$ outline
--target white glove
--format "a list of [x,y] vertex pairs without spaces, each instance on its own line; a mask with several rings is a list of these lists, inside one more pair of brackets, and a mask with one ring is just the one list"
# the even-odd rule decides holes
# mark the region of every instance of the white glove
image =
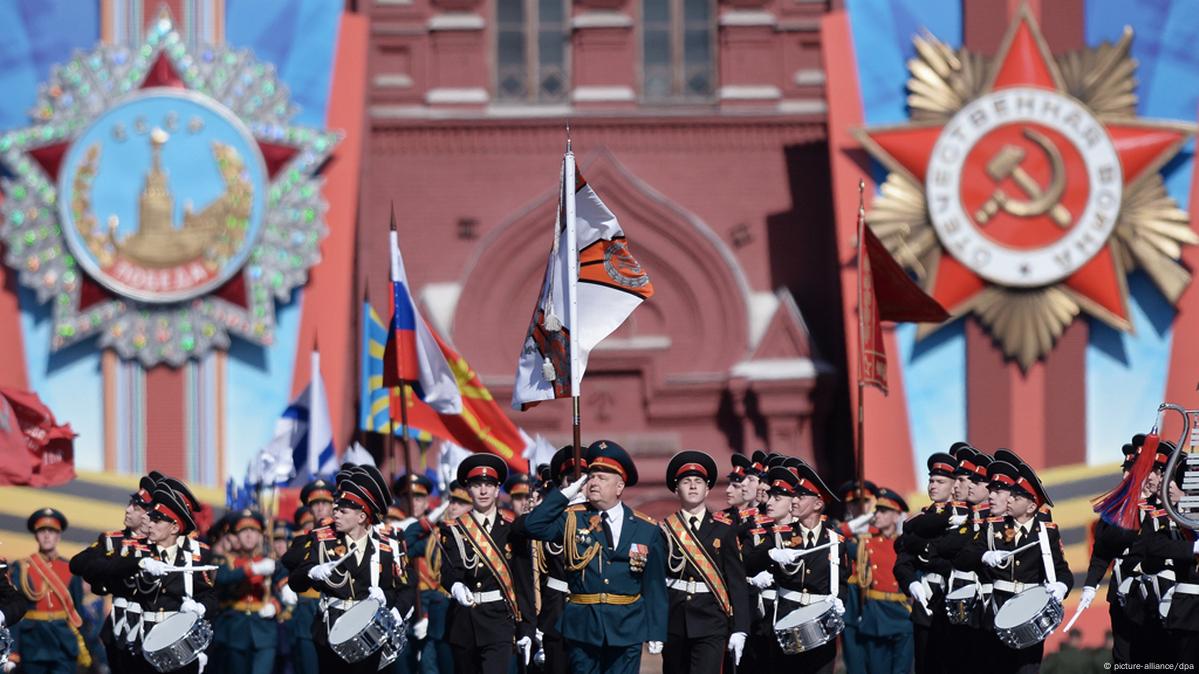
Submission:
[[583,474],[580,478],[561,490],[562,495],[569,501],[575,498],[581,491],[589,476]]
[[928,604],[930,598],[927,590],[923,583],[919,581],[913,581],[908,587],[909,593],[913,599],[919,602],[927,613],[931,615]]
[[983,553],[982,560],[983,563],[994,568],[998,568],[1004,566],[1009,556],[1009,552],[990,550]]
[[775,581],[773,575],[770,571],[763,571],[758,574],[748,579],[750,584],[759,589],[764,589],[773,585]]
[[1194,544],[1193,550],[1195,555],[1199,556],[1199,541],[1196,541],[1195,546]]
[[734,664],[738,666],[743,652],[747,635],[743,632],[736,632],[730,635],[727,649],[733,654]]
[[208,662],[208,657],[204,652],[200,652],[197,657],[198,669],[198,674],[202,674],[205,669]]
[[141,570],[152,576],[161,577],[166,575],[171,566],[162,561],[147,557],[140,560],[138,565]]
[[427,617],[424,617],[414,623],[413,628],[413,635],[416,640],[423,640],[427,637],[429,621]]
[[968,516],[965,514],[959,514],[957,515],[953,515],[949,517],[949,521],[948,528],[955,528],[959,527],[964,524],[967,520]]
[[532,647],[533,645],[531,637],[525,636],[520,639],[515,643],[523,655],[524,662],[527,668],[532,656]]
[[308,577],[312,580],[327,582],[332,575],[338,563],[334,562],[328,562],[316,565],[311,568],[308,573]]
[[252,563],[250,566],[251,573],[256,576],[265,577],[269,577],[274,573],[275,567],[275,560],[268,558],[263,559]]
[[845,611],[845,606],[841,599],[837,597],[833,598],[834,605],[834,609],[838,615],[844,615]]
[[5,625],[5,618],[3,612],[0,612],[0,628],[3,628]]
[[1078,610],[1083,610],[1090,607],[1097,593],[1097,588],[1089,586],[1085,586],[1082,590],[1078,606]]
[[195,601],[189,597],[184,599],[180,607],[180,612],[187,612],[195,614],[198,616],[203,617],[206,611],[205,607],[200,603]]
[[11,661],[5,660],[3,664],[0,668],[6,674],[12,672],[16,669],[17,665],[16,663]]
[[436,524],[441,518],[447,509],[450,503],[450,499],[446,497],[442,501],[438,506],[428,513],[426,517],[430,524]]
[[1055,582],[1049,586],[1050,591],[1059,602],[1063,601],[1068,592],[1068,588],[1064,583],[1060,582]]
[[663,642],[659,641],[648,641],[648,650],[651,655],[658,655],[662,653],[663,647]]
[[298,596],[288,585],[284,584],[278,594],[280,599],[285,606],[294,607],[298,602]]
[[769,557],[778,564],[788,564],[793,563],[802,556],[801,550],[775,548],[771,548],[768,553]]
[[277,613],[276,605],[272,602],[266,602],[258,612],[258,616],[265,619],[270,619],[275,617]]
[[869,530],[870,522],[873,516],[872,511],[858,516],[848,521],[847,525],[850,531],[854,534],[861,534],[865,533]]
[[474,595],[460,582],[455,582],[451,589],[451,593],[454,598],[461,606],[470,607],[475,604]]
[[378,586],[371,586],[368,591],[368,597],[377,601],[382,605],[386,607],[387,599],[385,594]]

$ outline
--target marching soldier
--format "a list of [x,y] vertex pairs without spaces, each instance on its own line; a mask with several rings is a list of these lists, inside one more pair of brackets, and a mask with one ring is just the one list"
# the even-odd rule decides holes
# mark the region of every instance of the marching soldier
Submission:
[[320,526],[310,533],[304,545],[305,554],[301,563],[289,574],[289,587],[299,595],[315,588],[320,594],[321,615],[314,621],[313,636],[320,673],[372,674],[380,668],[381,649],[359,662],[347,663],[329,647],[329,632],[344,613],[360,601],[371,599],[390,609],[399,624],[411,615],[415,598],[415,581],[402,541],[393,537],[389,529],[375,527],[385,515],[390,496],[385,480],[376,467],[368,465],[346,465],[339,476],[332,525]]
[[82,579],[71,574],[67,561],[59,557],[57,546],[68,525],[66,517],[52,507],[37,510],[28,518],[27,529],[37,538],[38,552],[12,565],[12,582],[29,602],[29,610],[25,613],[23,621],[12,629],[13,645],[8,662],[20,664],[22,672],[33,674],[74,674],[77,665],[89,668],[91,659],[79,629],[83,623],[77,608],[82,604]]
[[[285,589],[281,588],[279,597],[287,604],[292,605],[290,619],[286,624],[288,650],[293,654],[292,663],[295,674],[317,674],[317,651],[313,642],[314,622],[318,615],[320,594],[317,590],[309,586],[303,592],[293,591],[289,582]],[[300,499],[302,504],[293,516],[298,529],[287,552],[280,560],[289,573],[295,570],[302,562],[308,550],[312,547],[311,532],[317,525],[328,528],[332,526],[334,486],[324,479],[317,479],[305,485],[301,490]]]
[[911,671],[913,657],[912,636],[912,624],[909,618],[910,604],[907,596],[901,593],[893,571],[896,556],[895,547],[900,522],[908,510],[907,504],[895,491],[885,488],[877,488],[874,500],[874,509],[869,530],[856,536],[849,544],[849,556],[856,561],[855,568],[863,600],[857,630],[864,657],[863,671],[872,674],[905,674]]
[[734,454],[731,459],[734,470],[727,474],[728,484],[726,488],[726,502],[728,507],[722,511],[725,515],[740,527],[747,518],[751,519],[758,512],[756,500],[757,488],[757,477],[753,462],[750,458],[740,454]]
[[415,521],[425,515],[429,507],[429,500],[433,487],[432,481],[426,476],[418,473],[407,473],[397,479],[393,485],[393,493],[395,497],[394,505],[399,506],[404,512],[402,519],[410,517]]
[[[823,601],[829,601],[838,614],[843,615],[849,569],[844,540],[834,529],[826,525],[823,513],[826,504],[836,502],[836,497],[809,465],[794,459],[791,467],[775,466],[768,471],[771,493],[768,513],[773,519],[768,535],[745,555],[749,574],[767,573],[775,587],[763,591],[769,628],[773,637],[773,625],[793,611]],[[794,655],[786,654],[776,639],[771,639],[768,659],[769,667],[775,671],[834,672],[837,647],[835,640]]]
[[[653,519],[624,505],[620,498],[626,486],[635,486],[638,477],[635,465],[626,451],[614,442],[603,440],[593,443],[585,452],[589,473],[561,490],[551,491],[540,505],[525,518],[525,526],[534,539],[563,542],[567,581],[570,591],[559,628],[567,644],[571,672],[578,674],[632,674],[640,670],[641,644],[647,643],[651,654],[660,654],[666,637],[668,605],[665,589],[666,550],[663,535]],[[587,503],[568,505],[585,487]]]
[[989,490],[991,458],[969,446],[960,446],[954,456],[957,464],[952,495],[955,503],[965,503],[968,509],[956,509],[948,518],[947,531],[935,539],[928,548],[939,564],[948,564],[948,576],[946,580],[946,596],[968,586],[974,588],[974,600],[959,606],[957,613],[951,615],[947,607],[949,661],[955,662],[967,661],[990,644],[990,637],[984,624],[983,608],[990,600],[991,586],[981,582],[976,572],[955,567],[952,562],[986,525],[989,517]]
[[441,524],[441,541],[444,556],[441,571],[441,582],[456,602],[450,605],[447,620],[447,640],[453,652],[454,670],[460,674],[475,672],[506,674],[509,670],[515,644],[527,666],[532,656],[535,612],[533,599],[530,548],[527,540],[513,533],[512,520],[498,508],[499,485],[507,479],[507,466],[499,456],[488,454],[473,454],[459,465],[457,479],[470,492],[472,512]]
[[276,564],[274,560],[262,554],[264,521],[262,514],[249,510],[242,510],[234,519],[233,530],[239,539],[241,554],[227,558],[216,573],[216,589],[219,597],[228,602],[228,608],[221,615],[226,637],[224,654],[226,671],[253,674],[270,674],[274,665],[278,636],[275,619],[280,607],[272,596],[272,582]]
[[[850,573],[848,580],[846,610],[844,617],[845,626],[841,636],[842,646],[842,655],[848,674],[866,674],[866,646],[859,641],[858,629],[863,601],[859,584],[859,572],[855,555],[851,553],[849,557]],[[852,481],[842,484],[837,491],[837,495],[844,507],[844,519],[836,529],[846,540],[850,540],[869,531],[874,513],[873,509],[878,490],[876,485],[869,481]]]
[[407,670],[411,672],[419,671],[428,674],[449,673],[454,667],[449,645],[444,642],[449,601],[446,591],[441,588],[441,570],[444,556],[437,530],[438,521],[456,519],[470,510],[471,504],[469,493],[455,482],[451,483],[441,504],[409,525],[403,534],[419,579],[420,602],[424,615],[414,623],[413,640],[408,650]]
[[516,473],[506,480],[504,484],[504,491],[508,493],[512,512],[517,517],[527,514],[531,507],[531,477],[526,473]]
[[667,466],[666,484],[679,498],[680,510],[667,516],[661,524],[667,545],[667,563],[666,582],[669,600],[668,637],[663,650],[663,671],[667,673],[694,674],[700,673],[717,674],[721,672],[726,648],[731,652],[735,666],[740,662],[750,626],[748,587],[736,529],[731,518],[723,512],[709,513],[705,503],[709,490],[715,485],[717,473],[716,462],[706,453],[690,450],[677,453]]
[[951,501],[957,462],[951,454],[939,452],[930,456],[927,463],[929,473],[927,491],[931,503],[920,514],[905,522],[903,534],[896,543],[897,558],[894,573],[900,584],[912,600],[911,618],[913,625],[915,671],[919,674],[927,672],[940,674],[956,664],[949,661],[948,624],[945,608],[945,581],[950,569],[950,561],[937,558],[931,550],[938,538],[946,533],[950,517],[955,514]]
[[[989,605],[993,610],[988,624],[993,624],[994,617],[1012,597],[1035,585],[1045,585],[1059,602],[1063,601],[1073,582],[1072,574],[1065,560],[1060,536],[1054,523],[1042,521],[1037,515],[1041,505],[1053,505],[1033,470],[1023,462],[1016,466],[1006,461],[996,460],[990,464],[990,516],[987,528],[979,532],[971,543],[954,560],[954,567],[978,572],[981,582],[992,584],[992,599]],[[1043,642],[1021,649],[1013,649],[1000,642],[994,632],[989,632],[990,648],[985,650],[990,671],[1022,674],[1039,671],[1044,649]]]
[[136,606],[133,589],[125,583],[125,578],[113,571],[114,562],[127,557],[138,558],[150,555],[146,539],[149,529],[149,512],[153,505],[153,491],[162,475],[152,472],[139,480],[138,489],[131,494],[124,514],[123,529],[101,533],[96,542],[73,557],[69,565],[71,573],[86,580],[96,595],[112,594],[111,608],[99,635],[105,649],[106,661],[113,672],[133,671],[137,664],[131,649],[131,643],[140,629],[140,607]]
[[[22,619],[27,609],[27,602],[24,597],[12,584],[9,577],[10,569],[8,562],[4,558],[0,558],[0,629],[11,629],[16,627]],[[0,649],[0,661],[4,666],[5,673],[15,668],[15,664],[6,659],[8,654]]]

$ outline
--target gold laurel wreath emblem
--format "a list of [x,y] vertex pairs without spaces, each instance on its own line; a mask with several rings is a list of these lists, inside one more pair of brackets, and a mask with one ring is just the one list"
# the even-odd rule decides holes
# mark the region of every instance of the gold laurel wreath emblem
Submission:
[[[1191,281],[1191,274],[1181,265],[1182,246],[1199,244],[1199,237],[1190,227],[1188,215],[1167,193],[1159,171],[1150,171],[1123,189],[1120,212],[1111,240],[1114,255],[1123,275],[1141,268],[1169,301],[1174,304]],[[1090,301],[1057,285],[1026,289],[990,285],[962,306],[950,308],[955,317],[973,312],[1007,356],[1016,360],[1025,370],[1051,350],[1059,337]],[[985,93],[988,77],[995,62],[964,48],[955,50],[928,33],[913,39],[916,53],[908,62],[907,100],[912,124],[947,123],[962,108]],[[929,216],[924,187],[899,171],[890,171],[866,219],[869,225],[899,263],[911,271],[928,291],[931,287],[943,249]],[[1127,28],[1119,40],[1055,57],[1067,94],[1082,102],[1099,121],[1127,121],[1136,117],[1136,61],[1130,55],[1132,31]],[[917,337],[925,336],[940,326],[922,325]]]

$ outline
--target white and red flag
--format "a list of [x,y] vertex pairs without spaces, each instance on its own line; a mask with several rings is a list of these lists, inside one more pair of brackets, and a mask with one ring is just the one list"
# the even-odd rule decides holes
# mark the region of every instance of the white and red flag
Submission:
[[540,294],[522,349],[516,375],[512,406],[520,410],[545,400],[577,396],[589,354],[596,345],[620,326],[640,303],[652,296],[653,288],[648,276],[630,252],[627,239],[616,218],[576,169],[573,153],[566,151],[562,166],[560,197],[554,243],[550,253]]

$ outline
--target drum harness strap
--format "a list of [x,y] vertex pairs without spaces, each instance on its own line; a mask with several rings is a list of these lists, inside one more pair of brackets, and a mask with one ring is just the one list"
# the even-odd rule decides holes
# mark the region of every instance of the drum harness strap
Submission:
[[[126,613],[129,603],[127,599],[123,597],[118,597],[114,595],[112,601],[112,609],[110,613],[110,617],[113,625],[113,636],[115,640],[119,640],[126,627]],[[114,553],[112,541],[111,537],[105,536],[105,543],[106,555],[110,555]],[[125,556],[125,550],[123,544],[120,552],[121,556]]]
[[[1026,583],[1015,581],[996,580],[992,582],[993,589],[1017,594],[1027,588],[1033,587],[1037,585],[1050,586],[1057,582],[1056,572],[1053,564],[1051,550],[1048,538],[1048,531],[1043,523],[1038,522],[1038,542],[1040,550],[1046,579],[1041,583]],[[993,524],[988,527],[988,548],[994,550]],[[994,602],[994,595],[992,595],[993,608],[998,609]],[[1009,557],[1008,564],[1012,561]]]
[[[761,598],[773,600],[773,614],[771,624],[776,625],[778,621],[778,607],[782,599],[795,602],[805,606],[819,602],[837,598],[839,593],[839,540],[835,533],[821,525],[822,533],[827,532],[829,540],[828,554],[830,582],[830,593],[826,595],[812,594],[806,591],[797,591],[780,588],[776,591],[768,590],[762,590]],[[776,547],[784,547],[780,535],[775,533]],[[805,562],[801,560],[798,564],[796,570],[787,574],[794,575],[804,566]]]

